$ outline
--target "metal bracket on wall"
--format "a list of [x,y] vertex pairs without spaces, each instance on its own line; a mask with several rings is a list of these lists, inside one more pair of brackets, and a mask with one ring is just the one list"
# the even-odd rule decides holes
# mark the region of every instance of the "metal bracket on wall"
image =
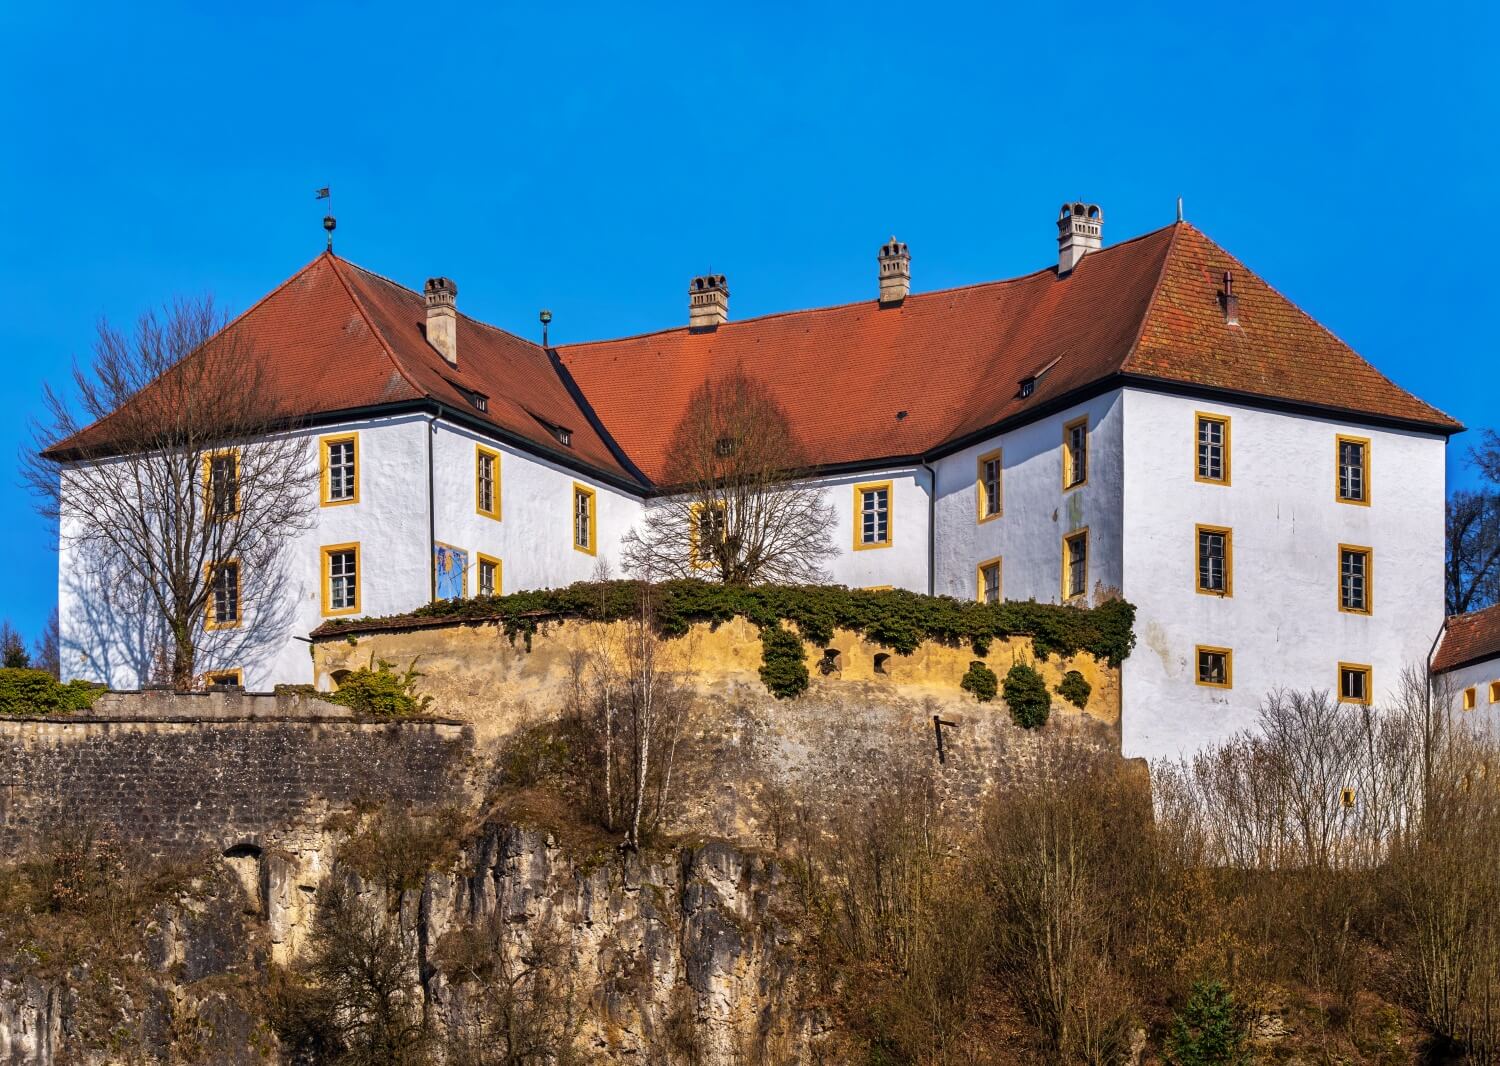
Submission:
[[956,728],[959,723],[943,720],[939,715],[933,715],[933,725],[935,737],[937,758],[940,764],[945,764],[946,760],[943,733],[943,728]]

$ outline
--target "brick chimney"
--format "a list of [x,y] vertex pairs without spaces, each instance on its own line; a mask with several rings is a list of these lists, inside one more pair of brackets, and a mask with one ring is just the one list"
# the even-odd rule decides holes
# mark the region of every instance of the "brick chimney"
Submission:
[[729,292],[725,275],[709,274],[693,278],[690,284],[690,306],[689,327],[695,330],[712,330],[727,322]]
[[456,331],[456,284],[447,277],[428,278],[424,290],[426,309],[426,338],[450,366],[458,367]]
[[1226,270],[1222,274],[1223,284],[1222,291],[1220,295],[1225,324],[1229,326],[1238,326],[1238,299],[1233,290],[1233,277],[1231,272]]
[[1099,250],[1102,246],[1102,212],[1098,205],[1074,202],[1062,204],[1058,218],[1059,276],[1069,274],[1087,252]]
[[908,246],[892,236],[889,242],[882,245],[878,256],[879,270],[879,302],[881,306],[899,306],[910,292],[910,256]]

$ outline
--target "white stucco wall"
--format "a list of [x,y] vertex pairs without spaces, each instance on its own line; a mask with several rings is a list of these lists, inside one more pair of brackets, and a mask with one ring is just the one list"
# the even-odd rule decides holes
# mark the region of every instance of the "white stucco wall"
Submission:
[[[830,535],[837,553],[824,564],[833,583],[856,588],[887,586],[925,593],[928,588],[928,548],[929,498],[926,470],[906,467],[820,479],[817,483],[835,516]],[[891,482],[891,545],[883,548],[854,549],[857,516],[854,486]]]
[[1463,716],[1470,724],[1500,734],[1500,702],[1490,703],[1489,685],[1493,682],[1500,682],[1500,659],[1488,659],[1467,665],[1436,676],[1433,687],[1437,694],[1448,699],[1453,710],[1463,712],[1463,691],[1471,687],[1475,689],[1475,707]]
[[[1088,591],[1091,599],[1098,588],[1120,588],[1122,468],[1121,458],[1122,400],[1117,390],[936,461],[937,511],[936,592],[970,600],[977,597],[977,566],[998,556],[1002,561],[1002,596],[1006,599],[1059,603],[1062,591],[1062,537],[1085,527],[1089,533]],[[1089,417],[1088,482],[1074,489],[1063,489],[1063,426],[1085,414]],[[978,521],[977,458],[998,448],[1002,450],[1002,516],[983,522]]]
[[[1124,392],[1124,517],[1123,592],[1138,607],[1136,648],[1123,671],[1123,745],[1126,756],[1176,756],[1254,725],[1265,694],[1278,687],[1336,692],[1338,662],[1369,664],[1376,703],[1396,688],[1404,666],[1423,663],[1443,618],[1444,438],[1129,389]],[[1233,595],[1227,599],[1197,593],[1195,525],[1220,525],[1233,529]],[[1195,482],[1195,412],[1202,410],[1231,417],[1231,486]],[[1367,617],[1338,611],[1338,546],[1342,543],[1373,547],[1373,613]],[[1370,506],[1335,501],[1336,436],[1341,433],[1370,438]],[[1200,644],[1233,648],[1232,689],[1196,685],[1195,647]]]

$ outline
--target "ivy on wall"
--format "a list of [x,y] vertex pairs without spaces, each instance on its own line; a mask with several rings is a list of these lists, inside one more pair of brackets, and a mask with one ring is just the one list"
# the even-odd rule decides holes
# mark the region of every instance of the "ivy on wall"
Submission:
[[923,642],[970,646],[977,655],[986,655],[994,640],[1029,635],[1039,658],[1085,652],[1118,668],[1134,646],[1134,605],[1117,599],[1089,608],[1017,601],[989,604],[899,590],[868,591],[836,586],[729,586],[698,580],[677,580],[652,585],[648,590],[636,581],[580,583],[563,588],[440,601],[396,617],[330,620],[314,631],[313,638],[342,637],[366,631],[399,630],[447,621],[498,622],[511,640],[522,639],[529,649],[532,635],[546,622],[569,618],[610,622],[639,615],[643,601],[649,605],[654,625],[666,637],[682,636],[695,622],[716,625],[741,616],[761,629],[763,648],[762,677],[778,696],[794,696],[807,688],[807,670],[800,644],[792,661],[791,646],[797,638],[784,627],[790,623],[807,642],[826,646],[837,629],[848,630],[897,654],[910,654]]

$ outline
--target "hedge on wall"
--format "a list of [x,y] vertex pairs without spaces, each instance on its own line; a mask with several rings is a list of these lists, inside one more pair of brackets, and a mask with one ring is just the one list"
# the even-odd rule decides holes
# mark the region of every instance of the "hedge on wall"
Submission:
[[611,621],[638,616],[644,600],[659,631],[667,637],[684,635],[694,623],[718,624],[741,616],[761,629],[763,638],[790,622],[807,642],[827,645],[836,629],[846,629],[898,654],[911,654],[923,641],[970,646],[977,655],[986,655],[993,640],[1030,635],[1039,658],[1087,652],[1117,668],[1134,645],[1134,606],[1120,599],[1089,608],[1016,601],[988,604],[898,590],[868,591],[836,586],[729,586],[698,580],[676,580],[648,586],[632,581],[581,583],[562,588],[439,601],[405,615],[373,619],[333,619],[316,629],[315,637],[404,628],[430,620],[497,621],[510,639],[523,639],[529,649],[532,634],[547,621],[565,618]]
[[800,637],[778,624],[762,629],[762,665],[758,673],[769,691],[779,698],[792,698],[804,692],[809,684],[809,673],[805,660],[805,647]]
[[26,668],[2,668],[0,672],[0,716],[14,717],[63,713],[89,709],[96,698],[106,690],[104,686],[77,680],[64,684],[60,683],[45,671]]

